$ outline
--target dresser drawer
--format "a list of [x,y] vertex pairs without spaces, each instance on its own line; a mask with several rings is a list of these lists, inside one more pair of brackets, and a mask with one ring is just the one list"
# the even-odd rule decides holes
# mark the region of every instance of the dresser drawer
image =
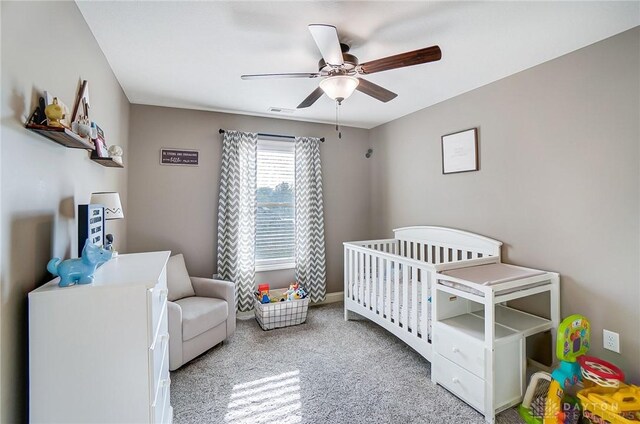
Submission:
[[148,308],[150,319],[149,318],[150,328],[150,339],[152,343],[157,331],[163,309],[166,309],[166,303],[168,291],[166,284],[166,271],[164,271],[158,283],[153,288],[148,290],[148,298],[149,308]]
[[452,330],[441,324],[437,324],[437,327],[434,332],[434,341],[433,345],[436,352],[442,356],[459,365],[482,379],[485,379],[485,353],[484,346],[479,342],[469,337],[465,337],[454,330]]
[[154,396],[160,380],[166,375],[168,375],[168,358],[169,336],[167,329],[167,312],[165,308],[161,316],[161,320],[158,327],[159,331],[157,333],[154,341],[149,349],[150,387],[154,389],[150,393]]
[[432,371],[436,382],[449,390],[470,405],[482,413],[484,412],[485,389],[483,380],[474,375],[440,355],[436,354],[433,356],[434,361]]
[[168,421],[168,416],[167,412],[169,408],[170,388],[170,384],[171,382],[167,372],[167,376],[161,380],[157,390],[155,400],[151,406],[152,412],[152,423],[162,423]]

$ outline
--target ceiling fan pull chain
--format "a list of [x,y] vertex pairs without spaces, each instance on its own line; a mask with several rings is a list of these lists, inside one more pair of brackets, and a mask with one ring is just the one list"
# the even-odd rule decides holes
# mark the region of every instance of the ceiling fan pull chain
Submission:
[[340,100],[336,100],[336,130],[338,133],[338,138],[341,139],[342,137],[341,130],[340,130],[339,111],[341,103],[341,101]]

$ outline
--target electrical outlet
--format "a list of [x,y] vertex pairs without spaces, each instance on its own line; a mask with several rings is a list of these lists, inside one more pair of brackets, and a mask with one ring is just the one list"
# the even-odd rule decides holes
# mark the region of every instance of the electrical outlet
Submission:
[[603,331],[603,346],[604,348],[615,352],[620,354],[619,334],[605,329]]

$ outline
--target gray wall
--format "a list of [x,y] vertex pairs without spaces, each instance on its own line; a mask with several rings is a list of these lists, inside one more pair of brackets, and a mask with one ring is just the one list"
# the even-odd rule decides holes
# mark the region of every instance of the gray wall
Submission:
[[[327,141],[321,145],[325,210],[325,234],[327,254],[327,280],[328,292],[342,291],[342,241],[368,238],[370,205],[368,160],[364,156],[368,146],[368,130],[343,127],[343,139],[338,141],[333,125],[320,124],[229,114],[136,105],[131,105],[131,112],[129,202],[129,211],[126,219],[129,236],[129,251],[169,249],[176,253],[184,253],[187,267],[192,275],[209,276],[216,271],[217,212],[221,154],[221,136],[218,132],[219,128],[247,131],[325,137]],[[176,147],[200,150],[200,165],[196,167],[166,166],[159,165],[159,152],[161,147]],[[274,286],[288,284],[293,278],[293,271],[257,275],[257,282],[270,282]]]
[[[89,160],[87,151],[64,148],[23,128],[23,123],[34,107],[37,92],[46,89],[58,95],[68,106],[72,108],[80,78],[88,79],[92,104],[91,116],[105,131],[108,144],[119,144],[127,151],[129,118],[129,104],[102,53],[74,2],[1,2],[2,47],[1,155],[0,292],[1,317],[0,404],[0,423],[26,422],[27,392],[27,293],[48,278],[45,270],[47,261],[54,256],[70,257],[76,250],[76,230],[75,212],[77,204],[88,203],[91,191],[119,190],[127,213],[127,170],[103,167]],[[109,221],[106,227],[116,235],[117,248],[126,250],[126,230],[123,222]]]
[[[637,383],[640,377],[639,193],[640,87],[640,28],[635,28],[612,38],[381,126],[371,131],[371,142],[376,151],[371,162],[372,184],[371,237],[390,236],[394,227],[421,224],[449,226],[479,233],[505,242],[503,253],[506,262],[556,271],[561,274],[562,314],[582,313],[589,317],[593,325],[591,353],[622,366]],[[441,136],[472,127],[479,127],[480,171],[449,175],[441,174]],[[603,327],[621,334],[621,355],[602,350]]]

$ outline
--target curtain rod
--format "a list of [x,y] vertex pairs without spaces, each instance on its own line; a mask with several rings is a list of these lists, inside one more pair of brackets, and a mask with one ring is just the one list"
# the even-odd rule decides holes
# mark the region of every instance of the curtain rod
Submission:
[[[258,133],[258,136],[268,137],[272,137],[287,138],[294,139],[295,137],[296,136],[286,135],[273,134],[265,133]],[[219,132],[221,135],[227,131],[221,128],[220,127]],[[325,140],[323,136],[320,140],[323,144]]]

